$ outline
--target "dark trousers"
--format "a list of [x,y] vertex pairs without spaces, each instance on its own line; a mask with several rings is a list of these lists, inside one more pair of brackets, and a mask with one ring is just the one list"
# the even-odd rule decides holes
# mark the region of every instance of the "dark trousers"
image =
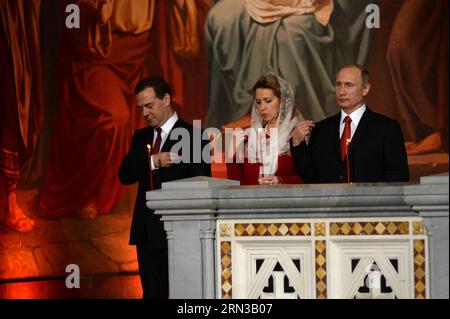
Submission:
[[139,244],[137,247],[137,256],[142,287],[143,289],[143,299],[168,299],[169,294],[168,265],[168,257],[167,248],[159,248],[145,244]]

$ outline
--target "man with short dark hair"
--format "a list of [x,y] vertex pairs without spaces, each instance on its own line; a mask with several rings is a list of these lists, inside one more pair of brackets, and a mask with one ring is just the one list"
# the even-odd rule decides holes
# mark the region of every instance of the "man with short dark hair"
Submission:
[[298,172],[302,179],[307,183],[376,182],[405,182],[409,180],[409,174],[404,139],[400,127],[396,121],[370,110],[365,103],[365,99],[371,88],[369,73],[358,65],[346,65],[339,70],[335,81],[336,99],[341,112],[316,124],[311,121],[303,121],[295,127],[292,134],[291,147],[292,156]]
[[[129,185],[138,182],[139,186],[130,233],[130,245],[136,245],[138,261],[144,298],[168,298],[168,263],[166,235],[161,221],[146,205],[145,192],[160,189],[163,182],[198,176],[211,176],[210,160],[202,159],[202,163],[194,163],[192,156],[196,150],[192,148],[193,127],[182,120],[173,109],[171,102],[172,98],[171,88],[162,77],[149,77],[138,83],[135,91],[137,102],[137,107],[150,126],[136,131],[132,139],[130,150],[123,160],[119,170],[119,178],[122,184]],[[182,135],[177,135],[177,139],[171,139],[170,133],[175,129],[188,131],[190,139],[182,140]],[[188,147],[190,151],[190,162],[178,162],[176,158],[183,158],[182,153]],[[178,153],[171,152],[173,146],[179,143],[188,143],[188,145],[183,145]],[[202,141],[202,150],[206,145],[209,141]]]

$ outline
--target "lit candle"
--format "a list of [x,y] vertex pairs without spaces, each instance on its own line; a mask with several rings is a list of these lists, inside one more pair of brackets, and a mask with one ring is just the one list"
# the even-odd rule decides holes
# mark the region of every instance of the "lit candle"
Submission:
[[351,181],[350,168],[349,150],[349,146],[351,141],[352,140],[348,139],[346,141],[346,156],[347,162],[346,160],[347,166],[347,182],[349,183],[353,182]]
[[149,169],[150,185],[150,190],[153,190],[153,177],[151,163],[151,151],[152,149],[150,144],[147,144],[148,162]]

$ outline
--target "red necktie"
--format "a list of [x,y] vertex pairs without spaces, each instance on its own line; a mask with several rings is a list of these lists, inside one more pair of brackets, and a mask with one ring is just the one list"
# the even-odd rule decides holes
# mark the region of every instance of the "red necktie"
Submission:
[[[160,128],[156,128],[157,135],[153,147],[151,150],[149,157],[149,164],[150,162],[150,156],[155,154],[159,153],[162,139],[161,136],[162,129]],[[153,191],[154,189],[153,172],[151,168],[150,169],[150,190]]]
[[160,148],[162,140],[161,134],[162,130],[159,126],[156,130],[157,134],[155,142],[153,146],[151,154],[156,154],[160,152]]
[[348,116],[344,119],[345,125],[345,126],[341,139],[341,159],[344,160],[347,152],[347,147],[348,147],[347,143],[349,143],[351,138],[351,127],[350,125],[352,121],[350,117]]

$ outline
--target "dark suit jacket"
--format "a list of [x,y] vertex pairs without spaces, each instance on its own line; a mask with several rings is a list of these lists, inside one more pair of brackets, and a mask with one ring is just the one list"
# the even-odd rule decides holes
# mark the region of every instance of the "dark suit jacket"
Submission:
[[[407,157],[404,140],[400,127],[396,121],[374,112],[367,108],[363,115],[351,142],[349,149],[350,167],[352,182],[405,182],[409,180]],[[341,160],[339,131],[341,113],[317,123],[312,132],[308,146],[305,142],[295,147],[291,146],[291,151],[296,168],[299,174],[306,183],[336,183],[347,182],[347,168],[346,161]]]
[[[154,130],[151,126],[138,130],[134,133],[130,149],[128,153],[123,160],[119,169],[119,178],[122,184],[129,185],[138,182],[139,184],[130,233],[130,245],[144,244],[144,243],[157,247],[166,247],[166,234],[163,228],[163,224],[160,220],[160,216],[155,215],[154,212],[147,208],[145,193],[150,190],[150,165],[147,150],[147,143],[153,146]],[[179,128],[184,128],[188,130],[190,134],[190,152],[191,162],[176,164],[168,168],[161,168],[153,172],[153,179],[154,189],[160,189],[162,183],[180,179],[188,178],[198,176],[211,176],[211,165],[204,162],[196,164],[192,162],[193,152],[193,133],[193,127],[185,122],[180,118],[175,124],[172,130]],[[172,146],[181,140],[181,136],[176,140],[170,140],[170,134],[162,147],[161,152],[170,152]],[[208,147],[209,141],[202,141],[202,147]],[[179,152],[180,157],[182,155],[183,147]]]

